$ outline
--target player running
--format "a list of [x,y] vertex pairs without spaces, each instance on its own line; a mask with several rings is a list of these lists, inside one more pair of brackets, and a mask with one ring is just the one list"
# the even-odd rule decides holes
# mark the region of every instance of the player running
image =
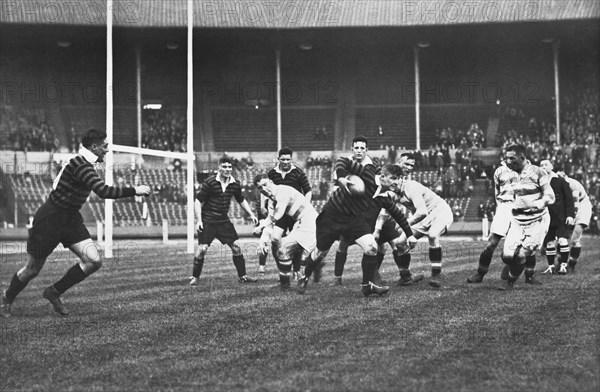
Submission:
[[525,268],[526,257],[534,255],[541,245],[548,230],[550,219],[546,206],[555,202],[555,197],[548,177],[544,170],[530,163],[526,157],[526,148],[522,145],[510,145],[506,150],[505,160],[507,167],[516,172],[518,176],[512,187],[515,198],[510,226],[505,239],[502,255],[502,260],[508,266],[503,271],[501,278],[507,281],[505,285],[498,288],[504,290],[510,290]]
[[137,196],[146,196],[150,194],[150,188],[145,185],[133,187],[116,187],[106,185],[98,175],[95,165],[101,162],[108,151],[107,134],[103,131],[90,128],[82,138],[82,145],[78,155],[70,159],[69,163],[63,167],[54,181],[52,190],[47,200],[37,211],[34,217],[33,226],[30,230],[27,245],[29,257],[27,264],[15,273],[8,288],[1,297],[1,312],[4,317],[11,317],[11,305],[17,296],[42,269],[48,257],[59,243],[70,249],[81,261],[72,266],[61,279],[43,291],[43,297],[51,303],[55,312],[65,316],[69,313],[61,298],[62,294],[101,268],[102,259],[84,223],[80,210],[92,191],[100,197],[113,199]]

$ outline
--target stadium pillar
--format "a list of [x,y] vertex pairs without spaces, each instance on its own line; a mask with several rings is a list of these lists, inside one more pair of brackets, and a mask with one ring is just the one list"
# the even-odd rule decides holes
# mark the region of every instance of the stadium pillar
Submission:
[[416,141],[415,150],[421,150],[420,141],[420,90],[419,55],[419,46],[416,45],[413,47],[414,51],[414,70],[415,74],[414,78],[415,88],[415,123]]
[[555,96],[555,106],[556,128],[556,137],[557,145],[560,145],[561,140],[560,123],[560,98],[559,75],[559,52],[560,42],[557,38],[552,42],[553,50],[554,74]]
[[281,101],[281,54],[280,50],[275,50],[276,60],[276,81],[277,119],[277,152],[282,148],[282,124]]
[[140,148],[142,147],[142,108],[141,85],[141,49],[138,45],[135,49],[136,67],[136,99],[137,105],[136,111],[137,117],[137,147]]

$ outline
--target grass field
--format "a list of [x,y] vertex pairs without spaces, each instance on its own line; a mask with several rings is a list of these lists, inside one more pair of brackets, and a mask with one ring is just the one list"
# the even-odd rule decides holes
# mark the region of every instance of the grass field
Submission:
[[[586,238],[576,274],[564,276],[542,276],[546,260],[538,257],[538,276],[544,285],[532,287],[520,280],[512,292],[497,291],[500,262],[496,256],[483,284],[466,285],[466,277],[474,271],[483,242],[469,240],[444,242],[445,287],[433,290],[425,281],[414,287],[396,287],[397,270],[389,253],[383,265],[383,277],[392,284],[389,296],[364,299],[360,292],[360,256],[357,248],[352,246],[343,287],[331,287],[334,251],[329,256],[322,284],[309,284],[306,296],[271,289],[278,277],[271,259],[267,275],[257,284],[238,285],[228,248],[213,246],[206,262],[201,286],[188,286],[192,258],[184,253],[185,245],[167,246],[120,242],[121,247],[99,272],[65,294],[64,300],[72,315],[61,319],[41,296],[43,288],[58,279],[74,261],[68,252],[56,252],[41,273],[14,302],[12,318],[0,320],[0,391],[28,390],[85,391],[159,390],[236,391],[371,391],[600,391],[600,250],[598,238]],[[4,290],[15,270],[25,261],[25,255],[3,253],[0,265],[0,280]],[[411,270],[429,275],[426,247],[420,243]],[[245,246],[249,272],[255,272],[257,263],[252,244]]]

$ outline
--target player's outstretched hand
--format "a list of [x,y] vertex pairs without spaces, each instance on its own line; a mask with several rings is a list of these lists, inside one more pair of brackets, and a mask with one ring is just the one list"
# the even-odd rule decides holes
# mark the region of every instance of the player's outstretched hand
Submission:
[[569,227],[573,227],[574,225],[574,218],[569,216],[569,217],[566,218],[566,225]]
[[340,177],[342,178],[338,178],[337,182],[339,187],[343,189],[346,193],[350,194],[351,193],[348,187],[351,185],[354,185],[354,183],[346,178],[347,177]]
[[259,224],[259,221],[257,217],[253,215],[252,214],[251,219],[252,221],[255,226]]
[[148,196],[151,192],[151,190],[149,186],[144,185],[140,185],[135,187],[136,196]]

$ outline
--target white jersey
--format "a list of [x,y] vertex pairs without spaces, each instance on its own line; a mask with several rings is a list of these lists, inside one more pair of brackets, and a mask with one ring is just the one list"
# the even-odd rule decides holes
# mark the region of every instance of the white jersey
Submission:
[[275,199],[272,214],[274,221],[281,219],[285,215],[291,216],[295,222],[299,221],[307,217],[314,219],[318,214],[312,204],[307,200],[305,196],[292,187],[284,185],[275,185],[275,189],[273,193]]
[[443,199],[430,189],[418,182],[413,180],[408,180],[403,183],[398,194],[399,198],[398,203],[402,205],[413,213],[419,208],[414,203],[421,198],[424,202],[428,213],[429,213],[439,206],[442,206],[447,204]]
[[495,192],[495,196],[497,204],[509,202],[513,202],[514,200],[513,184],[518,181],[518,173],[508,168],[503,161],[501,165],[496,169],[493,176],[494,180]]
[[584,202],[589,201],[589,197],[585,189],[582,184],[578,181],[574,179],[569,177],[565,177],[565,179],[569,185],[572,192],[574,203],[580,203]]

